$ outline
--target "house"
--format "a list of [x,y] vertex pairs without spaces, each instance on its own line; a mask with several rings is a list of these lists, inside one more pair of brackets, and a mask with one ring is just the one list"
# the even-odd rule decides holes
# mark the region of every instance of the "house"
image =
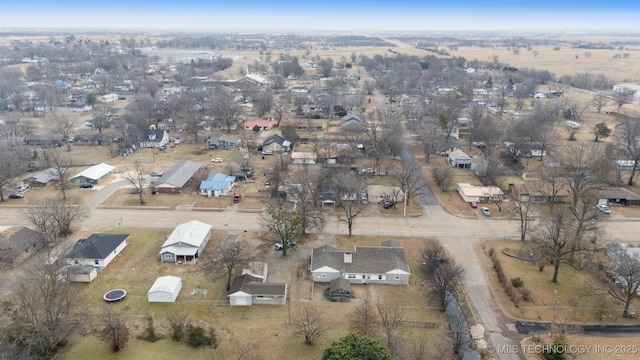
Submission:
[[509,186],[511,192],[516,200],[521,202],[542,203],[562,203],[567,201],[571,194],[564,184],[559,184],[555,187],[548,183],[538,180],[532,180],[523,183],[511,184]]
[[244,130],[251,131],[253,131],[255,127],[258,127],[260,131],[265,131],[270,129],[273,127],[273,123],[271,121],[265,120],[261,120],[259,121],[245,121],[243,125]]
[[483,176],[485,175],[489,165],[489,162],[483,158],[479,156],[473,156],[471,160],[471,170],[475,172],[477,176]]
[[291,160],[293,164],[316,164],[317,156],[317,154],[312,152],[292,152],[291,155]]
[[443,156],[447,155],[453,151],[458,150],[460,150],[459,144],[455,141],[451,140],[445,140],[438,148],[436,151],[437,156],[438,155]]
[[448,162],[454,167],[467,169],[471,168],[472,160],[470,156],[460,149],[451,151],[448,155]]
[[531,157],[543,157],[547,155],[546,150],[544,150],[540,144],[533,143],[531,144],[525,144],[521,145],[522,157],[526,158]]
[[105,136],[102,134],[95,134],[91,135],[85,134],[80,134],[82,135],[77,135],[73,137],[74,143],[75,145],[86,146],[97,146],[102,145],[105,140]]
[[45,147],[58,147],[62,146],[65,142],[65,138],[59,135],[37,134],[30,134],[25,139],[25,144],[30,146]]
[[226,196],[230,193],[233,193],[234,183],[236,179],[234,176],[229,176],[221,173],[217,173],[209,176],[206,180],[202,181],[199,189],[201,195],[209,197],[213,196],[215,197]]
[[[57,170],[53,167],[44,170],[31,176],[27,178],[23,179],[23,182],[29,184],[33,188],[47,188],[50,184],[59,182],[60,180],[59,174]],[[65,173],[69,169],[64,169]]]
[[172,276],[162,276],[158,277],[152,286],[148,291],[147,295],[148,299],[148,302],[175,302],[182,288],[182,282],[180,277]]
[[163,244],[159,253],[161,262],[172,262],[177,264],[188,263],[195,264],[197,260],[209,241],[211,236],[210,232],[211,225],[194,220],[189,222],[178,225]]
[[327,296],[330,300],[335,301],[341,301],[348,300],[352,297],[351,284],[350,282],[342,277],[337,277],[331,281],[327,290]]
[[609,187],[591,191],[591,195],[598,200],[598,204],[605,205],[611,205],[611,204],[627,206],[640,206],[640,196],[625,188],[621,187]]
[[323,185],[321,195],[321,201],[322,207],[324,210],[325,205],[331,205],[335,210],[336,198],[330,186]]
[[265,277],[259,277],[248,274],[244,274],[240,276],[235,277],[230,288],[228,297],[231,306],[252,306],[253,304],[286,305],[287,283],[265,283]]
[[496,201],[504,201],[504,195],[503,190],[496,186],[474,186],[470,184],[466,183],[457,183],[457,190],[458,192],[465,202],[469,202],[484,203]]
[[382,242],[379,246],[356,246],[353,251],[342,251],[328,245],[321,246],[313,250],[309,268],[314,282],[330,282],[339,277],[345,278],[348,282],[361,284],[376,283],[398,285],[408,285],[411,272],[405,257],[404,249],[401,244],[392,240]]
[[388,201],[397,202],[404,202],[404,193],[401,188],[396,186],[378,185],[368,185],[367,190],[368,200],[373,203]]
[[20,227],[18,228],[11,228],[5,231],[0,234],[0,269],[5,270],[13,269],[19,265],[30,256],[36,252],[39,244],[42,244],[42,238],[39,233],[26,227]]
[[86,183],[97,184],[103,179],[112,174],[115,167],[111,165],[105,163],[101,163],[86,169],[75,176],[71,177],[70,181],[77,184],[82,184]]
[[309,89],[305,87],[300,86],[296,86],[291,88],[290,92],[300,94],[304,94],[309,93]]
[[77,241],[73,248],[65,257],[67,264],[71,266],[91,266],[97,269],[98,273],[112,262],[116,256],[120,254],[128,244],[128,240],[129,234],[114,234],[98,233],[92,235],[85,239],[81,239]]
[[106,103],[107,102],[112,102],[118,100],[118,95],[113,93],[104,95],[98,97],[98,102]]
[[365,122],[358,116],[353,114],[348,114],[341,118],[341,131],[349,133],[363,133],[367,131],[367,126]]
[[280,134],[275,134],[268,137],[263,141],[262,145],[262,151],[283,152],[289,151],[291,146],[291,141],[285,140]]
[[162,146],[166,146],[169,142],[169,136],[167,131],[163,129],[154,129],[148,129],[144,131],[138,145],[141,148],[159,148]]
[[200,169],[201,165],[191,160],[187,160],[175,165],[154,182],[151,184],[152,192],[159,193],[181,193],[191,181],[193,177]]
[[242,140],[233,137],[221,134],[219,134],[217,138],[217,142],[219,147],[224,148],[235,148],[241,141]]

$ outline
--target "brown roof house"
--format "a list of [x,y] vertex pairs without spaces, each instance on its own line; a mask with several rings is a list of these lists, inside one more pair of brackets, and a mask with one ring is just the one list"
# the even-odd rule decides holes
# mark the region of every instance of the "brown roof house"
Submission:
[[330,282],[336,278],[341,277],[352,283],[362,284],[373,283],[400,285],[408,285],[411,272],[405,257],[405,251],[401,244],[392,240],[382,242],[379,246],[356,246],[353,251],[342,251],[328,245],[322,246],[313,250],[309,268],[314,282]]
[[565,185],[560,183],[555,186],[549,183],[537,180],[529,181],[510,185],[510,189],[516,200],[521,202],[542,203],[561,203],[567,201],[571,194]]
[[26,227],[20,227],[16,229],[11,228],[1,234],[0,235],[0,269],[6,270],[11,269],[17,266],[37,251],[38,245],[42,240],[41,235],[37,232]]
[[608,187],[591,191],[592,196],[598,200],[598,204],[605,205],[611,205],[638,206],[640,205],[640,196],[623,187]]

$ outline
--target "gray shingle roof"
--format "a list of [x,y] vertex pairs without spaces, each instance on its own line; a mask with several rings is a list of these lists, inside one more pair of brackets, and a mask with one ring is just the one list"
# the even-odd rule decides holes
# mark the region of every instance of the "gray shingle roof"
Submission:
[[615,199],[638,200],[640,200],[640,196],[623,187],[612,187],[608,188],[600,189],[593,191],[593,196],[598,198]]
[[194,175],[201,167],[201,165],[191,160],[187,160],[174,166],[155,182],[159,185],[165,183],[177,187],[181,187],[185,185]]
[[[399,269],[410,273],[410,269],[406,261],[404,249],[399,243],[393,241],[390,243],[386,242],[377,247],[365,246],[356,246],[354,251],[341,251],[327,245],[314,249],[312,255],[312,266],[311,271],[319,269],[325,266],[348,273],[375,273],[382,274],[395,269]],[[351,254],[351,262],[345,262],[345,254]]]
[[231,294],[241,291],[253,295],[286,295],[286,284],[282,283],[262,283],[264,279],[247,274],[233,278],[234,279],[229,292]]
[[79,239],[72,251],[67,256],[67,258],[103,259],[104,259],[120,245],[124,241],[128,238],[129,234],[107,234],[100,233],[96,234],[92,234],[88,239]]

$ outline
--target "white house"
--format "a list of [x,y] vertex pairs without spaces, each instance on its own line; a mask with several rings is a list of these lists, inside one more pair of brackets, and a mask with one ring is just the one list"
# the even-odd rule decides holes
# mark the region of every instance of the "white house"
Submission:
[[148,302],[175,302],[181,290],[182,286],[182,282],[180,277],[172,276],[162,276],[158,277],[152,286],[149,290],[147,294],[148,298]]
[[312,152],[292,152],[291,155],[291,160],[293,164],[316,164],[317,156],[317,154]]
[[504,200],[504,194],[501,188],[494,186],[474,186],[470,184],[466,183],[457,183],[457,190],[458,192],[465,202],[469,202],[484,203],[494,201],[500,201]]
[[248,274],[244,274],[235,278],[230,288],[228,297],[231,306],[250,306],[255,304],[286,305],[287,283],[266,283],[264,278],[255,276]]
[[178,225],[163,244],[159,254],[162,262],[173,262],[177,264],[186,263],[195,263],[210,239],[211,225],[194,220],[189,222]]
[[379,246],[356,246],[353,251],[341,251],[329,245],[322,246],[313,250],[309,268],[314,282],[331,282],[334,278],[342,277],[351,283],[365,284],[370,283],[377,283],[397,285],[408,285],[411,272],[405,258],[405,251],[401,244],[392,240],[382,242]]
[[115,168],[114,166],[104,163],[100,163],[102,164],[95,165],[85,170],[74,176],[69,179],[73,182],[77,184],[89,183],[96,184],[101,180],[111,174]]
[[233,192],[233,190],[235,183],[235,176],[229,176],[221,173],[217,173],[208,176],[206,180],[202,181],[199,189],[201,195],[209,197],[215,197],[226,196]]
[[367,188],[368,201],[375,203],[384,201],[403,202],[404,200],[404,194],[401,188],[396,186],[378,185],[368,185]]
[[82,267],[89,266],[96,269],[96,275],[120,254],[128,244],[128,240],[129,234],[112,234],[96,233],[85,239],[81,239],[77,241],[73,249],[65,256],[65,260],[70,267]]
[[108,94],[100,96],[98,99],[99,102],[112,102],[118,100],[118,95],[113,93],[109,94]]
[[169,136],[166,130],[162,129],[149,129],[145,130],[139,142],[139,147],[144,148],[159,148],[168,144],[169,142]]

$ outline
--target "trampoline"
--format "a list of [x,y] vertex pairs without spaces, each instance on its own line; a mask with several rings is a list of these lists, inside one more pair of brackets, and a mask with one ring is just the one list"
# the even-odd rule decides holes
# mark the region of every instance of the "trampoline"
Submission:
[[124,298],[127,294],[126,290],[122,289],[113,289],[104,294],[103,299],[108,302],[113,302],[118,301]]

